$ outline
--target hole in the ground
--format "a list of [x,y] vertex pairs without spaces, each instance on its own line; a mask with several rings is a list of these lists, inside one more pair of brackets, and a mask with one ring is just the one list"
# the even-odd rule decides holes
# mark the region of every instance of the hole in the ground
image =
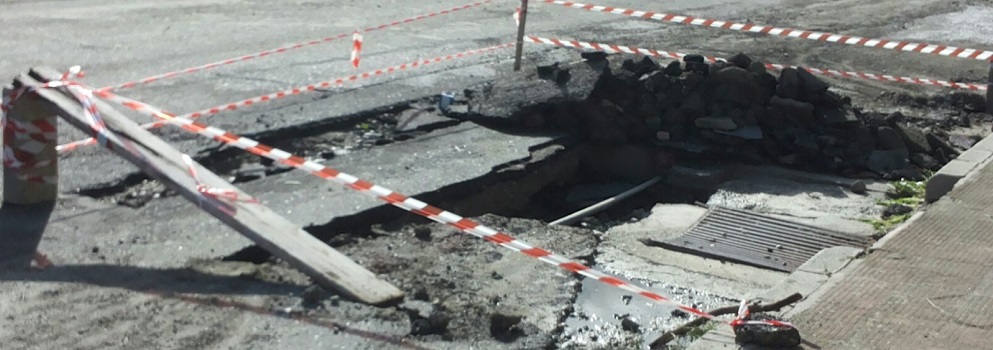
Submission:
[[[309,159],[329,160],[343,154],[400,141],[416,138],[434,130],[459,124],[460,111],[454,109],[447,112],[438,111],[436,98],[418,99],[362,112],[258,133],[244,136]],[[269,159],[253,155],[234,147],[220,145],[195,157],[196,161],[216,173],[226,177],[234,184],[252,181],[290,171],[294,168],[276,163]],[[174,193],[142,173],[134,173],[117,182],[79,190],[78,194],[96,199],[111,200],[123,206],[138,208],[157,198],[170,196]],[[464,105],[463,101],[456,101],[456,107]]]

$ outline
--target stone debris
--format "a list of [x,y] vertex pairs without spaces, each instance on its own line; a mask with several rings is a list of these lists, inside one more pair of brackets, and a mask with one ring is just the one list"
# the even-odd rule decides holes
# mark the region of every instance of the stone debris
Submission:
[[[620,153],[633,152],[638,156],[659,152],[729,159],[741,159],[774,163],[809,171],[863,177],[869,172],[876,178],[893,179],[907,178],[919,180],[925,170],[933,170],[958,155],[957,147],[968,143],[963,140],[950,144],[945,136],[913,125],[901,113],[883,114],[864,111],[852,105],[851,100],[832,91],[828,83],[802,69],[785,69],[776,76],[744,54],[736,54],[727,61],[708,64],[701,55],[687,55],[682,62],[671,62],[663,67],[648,57],[623,61],[620,68],[605,67],[586,100],[555,103],[528,114],[526,128],[552,128],[573,132],[587,142],[616,151],[597,155],[604,158],[632,158]],[[539,67],[539,74],[553,80],[560,69],[557,64]],[[655,167],[664,171],[669,167]]]

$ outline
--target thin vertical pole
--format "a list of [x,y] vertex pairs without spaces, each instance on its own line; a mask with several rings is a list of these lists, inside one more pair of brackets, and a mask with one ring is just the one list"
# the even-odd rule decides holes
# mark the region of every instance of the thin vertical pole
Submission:
[[[515,58],[514,65],[514,71],[521,71],[523,48],[525,31],[525,27],[527,15],[528,4],[528,0],[521,0],[521,4],[519,18],[518,33],[517,37]],[[991,79],[993,79],[993,75],[991,75]]]
[[989,68],[987,89],[986,96],[986,104],[987,102],[986,109],[987,113],[993,114],[993,60],[991,60]]

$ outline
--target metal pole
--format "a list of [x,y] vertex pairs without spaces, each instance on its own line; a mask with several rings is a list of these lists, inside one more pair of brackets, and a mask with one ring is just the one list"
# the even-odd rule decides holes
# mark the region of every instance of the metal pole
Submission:
[[986,109],[987,113],[993,113],[993,60],[991,60],[990,63],[986,96],[986,102],[987,104]]
[[528,5],[528,0],[521,0],[517,40],[516,45],[516,49],[514,65],[514,71],[520,71],[521,69],[525,29]]
[[662,179],[659,175],[633,188],[622,193],[604,200],[591,206],[549,223],[549,225],[568,225],[585,217],[594,214],[611,206],[623,200],[644,190],[657,183]]

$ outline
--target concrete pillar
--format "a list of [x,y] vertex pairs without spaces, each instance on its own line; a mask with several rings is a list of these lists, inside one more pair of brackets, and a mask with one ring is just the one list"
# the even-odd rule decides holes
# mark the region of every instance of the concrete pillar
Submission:
[[[0,264],[27,266],[37,249],[54,206],[58,192],[57,135],[57,117],[43,108],[32,94],[6,87],[3,92],[4,104],[7,108],[2,134],[3,140],[3,181],[2,204],[0,208]],[[21,92],[21,97],[11,95]]]

